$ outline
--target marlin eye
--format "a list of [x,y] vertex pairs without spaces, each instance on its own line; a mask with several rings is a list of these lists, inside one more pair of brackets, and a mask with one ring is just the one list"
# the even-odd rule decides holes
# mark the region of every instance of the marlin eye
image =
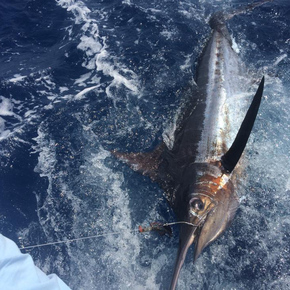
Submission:
[[192,199],[191,199],[190,203],[191,207],[195,210],[202,211],[204,208],[204,203],[198,198],[194,198]]

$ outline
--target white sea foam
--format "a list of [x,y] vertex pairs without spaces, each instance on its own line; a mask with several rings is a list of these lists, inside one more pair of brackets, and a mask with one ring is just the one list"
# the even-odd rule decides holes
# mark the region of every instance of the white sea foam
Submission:
[[85,86],[85,82],[89,79],[90,79],[90,78],[92,74],[92,72],[90,72],[85,74],[84,74],[79,77],[79,78],[75,80],[74,84],[77,84],[79,86]]
[[274,66],[276,66],[282,61],[289,56],[285,53],[281,55],[282,56],[277,57],[276,61],[274,62]]
[[[5,98],[4,96],[0,96],[0,142],[1,141],[9,137],[15,133],[21,131],[22,123],[23,119],[20,115],[15,113],[14,110],[14,106],[15,104],[21,106],[18,102],[12,99]],[[15,126],[10,126],[10,122],[6,122],[4,118],[1,118],[1,116],[4,117],[13,117],[13,118],[19,125],[19,127]],[[21,139],[17,138],[19,139],[15,139],[15,141]]]
[[9,99],[2,96],[0,96],[0,102],[1,100],[0,107],[0,116],[14,116],[15,114],[13,112],[13,105],[11,101]]
[[190,54],[185,57],[185,61],[183,65],[180,66],[181,71],[182,70],[186,70],[191,69],[193,65],[192,64],[192,54]]
[[160,34],[164,37],[167,39],[165,40],[172,40],[174,36],[175,34],[176,36],[176,32],[167,30],[163,30]]
[[62,93],[69,90],[69,88],[67,87],[59,87],[60,92]]
[[[113,78],[112,82],[108,86],[106,90],[107,96],[114,99],[118,97],[112,92],[114,87],[119,88],[124,86],[132,93],[136,95],[140,93],[141,86],[137,75],[123,64],[114,56],[109,53],[109,48],[106,42],[106,38],[100,35],[97,20],[90,16],[91,10],[82,1],[64,0],[57,0],[56,2],[62,7],[66,9],[74,15],[74,20],[76,24],[83,24],[82,28],[83,34],[80,39],[78,46],[79,49],[85,52],[86,56],[82,66],[86,67],[89,70],[95,70]],[[98,85],[100,78],[93,78],[98,83],[93,83],[91,78],[90,85]],[[84,84],[84,79],[78,79],[74,84]],[[90,77],[87,73],[84,77]]]
[[[104,282],[106,276],[112,276],[114,283],[111,285],[120,285],[117,287],[134,287],[132,288],[140,287],[135,276],[135,270],[138,265],[136,264],[140,249],[139,238],[130,230],[133,228],[130,208],[129,203],[129,197],[127,191],[122,189],[122,185],[124,181],[123,173],[117,172],[113,172],[111,168],[107,167],[105,164],[106,159],[112,155],[101,147],[97,150],[89,151],[84,155],[85,161],[81,168],[83,179],[83,183],[89,186],[95,187],[97,192],[92,193],[103,200],[103,204],[96,205],[100,211],[99,216],[99,221],[94,218],[92,219],[97,221],[94,225],[96,231],[106,233],[111,231],[120,233],[117,235],[110,235],[105,237],[103,242],[98,249],[102,252],[99,256],[99,265],[95,265],[95,268],[101,267],[106,267],[111,273],[99,271],[96,278],[95,270],[91,271],[87,274],[90,278],[95,280],[99,275],[100,288],[105,288]],[[95,138],[91,131],[85,128],[84,137],[91,141]],[[78,232],[80,223],[76,222],[75,227]],[[80,218],[84,213],[78,212]]]
[[238,42],[236,42],[234,37],[232,37],[232,47],[234,51],[238,54],[240,53],[240,49],[237,43]]
[[286,184],[286,190],[289,191],[290,191],[290,176],[289,176],[287,181]]
[[9,79],[9,82],[16,83],[16,82],[20,82],[24,80],[26,80],[24,79],[28,76],[23,76],[19,74],[15,74],[13,78]]
[[9,136],[10,130],[5,130],[5,123],[4,119],[0,117],[0,141],[1,141],[5,139]]
[[79,100],[85,97],[83,96],[90,91],[91,91],[97,88],[98,87],[100,86],[92,86],[94,87],[89,87],[83,90],[76,95],[75,95],[74,99],[77,100]]
[[[104,164],[110,153],[101,147],[92,150],[91,143],[84,149],[84,159],[80,169],[80,176],[76,177],[78,186],[74,186],[66,181],[66,177],[71,170],[67,167],[68,172],[56,170],[56,166],[59,162],[56,153],[57,143],[47,135],[44,129],[40,127],[36,139],[37,144],[34,148],[39,155],[35,171],[48,180],[47,194],[36,194],[38,210],[39,221],[48,238],[54,235],[61,237],[62,228],[67,224],[72,224],[71,232],[63,233],[67,236],[70,235],[80,237],[90,233],[99,234],[118,231],[118,235],[107,235],[101,240],[89,240],[85,242],[80,241],[75,245],[68,245],[67,249],[73,278],[68,283],[74,290],[82,287],[89,289],[98,285],[100,289],[104,289],[109,285],[123,288],[130,287],[137,289],[142,289],[142,285],[138,281],[135,276],[138,266],[138,257],[140,250],[139,239],[132,230],[132,220],[130,214],[129,197],[127,191],[121,188],[124,181],[122,173],[114,172]],[[73,220],[67,220],[66,215],[58,210],[58,207],[54,205],[56,191],[62,192],[60,198],[66,201],[67,205],[72,204]],[[53,263],[62,276],[68,273],[62,273],[66,257],[59,253],[58,258],[59,262]],[[88,128],[84,128],[83,136],[89,143],[94,140],[94,136]],[[45,269],[49,270],[49,264],[45,261],[36,261]],[[105,282],[110,278],[112,282]]]

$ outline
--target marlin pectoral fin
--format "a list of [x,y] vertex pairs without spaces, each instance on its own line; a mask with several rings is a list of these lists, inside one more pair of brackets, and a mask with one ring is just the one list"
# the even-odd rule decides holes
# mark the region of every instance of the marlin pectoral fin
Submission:
[[232,172],[239,160],[242,154],[247,142],[254,124],[259,108],[261,100],[263,94],[264,82],[264,76],[261,81],[257,91],[249,108],[240,128],[234,141],[232,145],[228,151],[222,156],[221,161],[223,166],[228,172]]
[[153,180],[155,181],[157,177],[158,173],[158,168],[162,159],[161,160],[161,155],[165,147],[165,143],[162,143],[154,149],[152,152],[128,153],[123,153],[116,151],[117,150],[112,151],[112,154],[129,165],[132,169],[141,173],[144,175],[148,176]]

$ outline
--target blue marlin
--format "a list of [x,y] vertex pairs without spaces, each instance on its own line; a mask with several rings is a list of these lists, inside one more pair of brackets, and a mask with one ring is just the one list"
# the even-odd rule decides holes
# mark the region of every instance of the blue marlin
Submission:
[[266,0],[249,5],[242,9],[238,9],[227,13],[221,12],[215,13],[210,19],[209,24],[212,29],[211,35],[200,57],[196,75],[196,88],[191,91],[191,105],[183,112],[182,117],[174,133],[174,141],[172,147],[162,142],[153,152],[141,153],[122,153],[114,151],[114,155],[126,162],[135,170],[149,177],[164,189],[166,198],[174,211],[180,224],[179,247],[170,289],[175,289],[181,268],[184,262],[189,247],[194,243],[194,261],[198,258],[204,248],[219,237],[230,225],[236,213],[240,201],[235,190],[235,180],[238,179],[240,158],[244,150],[253,127],[259,108],[262,97],[264,85],[264,76],[262,79],[248,109],[243,111],[243,106],[238,106],[241,99],[239,95],[243,91],[245,80],[240,72],[244,69],[232,47],[232,41],[226,26],[226,21],[235,15],[248,11],[268,1]]

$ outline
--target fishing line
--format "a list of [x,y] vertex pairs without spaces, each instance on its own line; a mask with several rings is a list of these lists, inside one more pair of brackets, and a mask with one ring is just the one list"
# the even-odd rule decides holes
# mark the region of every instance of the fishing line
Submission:
[[[30,246],[24,246],[20,248],[21,250],[24,249],[30,249],[38,247],[48,246],[53,245],[65,243],[69,243],[82,240],[91,239],[96,238],[103,237],[111,235],[117,235],[122,233],[124,232],[110,232],[112,233],[100,234],[89,236],[72,239],[70,239],[62,241],[52,242],[41,244],[34,245]],[[136,230],[130,230],[130,232],[139,232]]]
[[[113,232],[102,234],[93,235],[89,236],[72,239],[71,239],[60,241],[46,243],[33,245],[29,246],[21,246],[20,249],[23,250],[31,249],[39,247],[49,246],[54,245],[67,243],[71,243],[77,241],[89,239],[91,239],[103,237],[111,235],[117,235],[123,233],[123,231],[121,232]],[[195,227],[199,226],[191,223],[183,221],[179,221],[177,222],[166,223],[162,224],[160,222],[160,226],[166,227],[168,226],[180,224],[186,224]],[[140,232],[140,228],[138,232],[138,230],[130,230],[128,231],[132,233],[136,233]],[[152,230],[151,228],[150,232]]]
[[189,222],[181,221],[177,221],[179,222],[166,223],[162,225],[165,226],[169,226],[179,224],[185,224],[195,227],[199,226],[197,225],[195,225]]

